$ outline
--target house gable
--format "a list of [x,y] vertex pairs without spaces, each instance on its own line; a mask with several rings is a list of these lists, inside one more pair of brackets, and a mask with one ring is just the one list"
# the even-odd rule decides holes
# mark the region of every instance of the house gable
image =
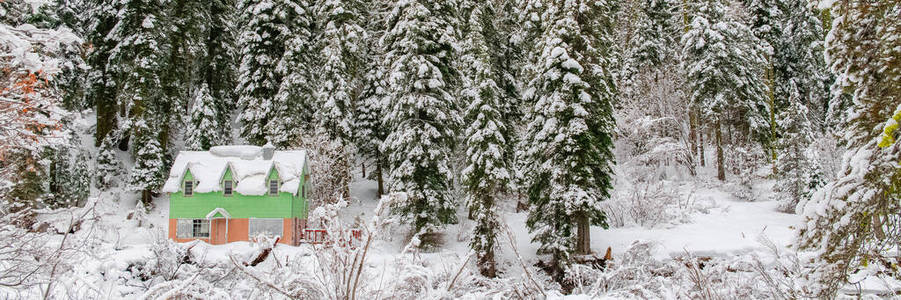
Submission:
[[[215,208],[222,208],[235,218],[305,218],[308,205],[302,194],[302,185],[309,171],[305,151],[276,151],[273,158],[268,160],[248,154],[252,147],[241,146],[233,149],[228,148],[223,151],[182,151],[173,163],[169,179],[168,178],[162,192],[169,193],[169,218],[202,219]],[[279,180],[278,195],[268,195],[268,179]],[[194,182],[195,187],[193,195],[187,196],[183,194],[185,180]],[[233,181],[233,193],[229,196],[224,196],[224,183],[227,179]]]

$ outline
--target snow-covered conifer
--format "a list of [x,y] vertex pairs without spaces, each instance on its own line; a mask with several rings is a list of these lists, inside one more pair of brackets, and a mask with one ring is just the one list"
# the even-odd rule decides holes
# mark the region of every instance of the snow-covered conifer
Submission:
[[606,226],[605,216],[601,208],[601,202],[609,197],[609,190],[612,186],[613,145],[612,136],[614,125],[611,102],[616,95],[612,77],[603,62],[604,38],[609,39],[609,29],[603,21],[611,16],[606,13],[604,6],[611,4],[595,1],[567,1],[549,5],[542,20],[548,21],[547,27],[538,41],[539,57],[531,68],[537,72],[530,82],[524,96],[534,104],[528,116],[527,132],[520,146],[520,160],[523,175],[528,177],[527,189],[530,207],[527,223],[534,241],[540,243],[539,253],[551,254],[557,277],[562,275],[563,267],[569,263],[573,253],[586,254],[590,251],[590,225]]
[[645,0],[642,5],[635,36],[632,41],[633,45],[632,54],[629,59],[633,68],[640,70],[649,67],[657,67],[669,60],[675,59],[676,48],[674,47],[679,29],[674,22],[675,7],[669,2],[673,0]]
[[454,177],[450,167],[451,153],[455,143],[455,129],[461,121],[452,93],[455,89],[452,85],[455,75],[452,69],[455,43],[455,33],[451,27],[455,8],[450,1],[403,0],[394,3],[388,22],[390,26],[382,41],[386,53],[384,59],[387,69],[389,87],[387,96],[391,100],[385,108],[384,123],[391,129],[381,148],[387,155],[387,162],[390,168],[390,190],[408,193],[408,201],[398,205],[395,211],[407,217],[422,242],[421,247],[428,248],[436,245],[435,235],[441,225],[456,221],[456,201],[448,194]]
[[120,183],[119,179],[122,175],[123,172],[121,164],[116,154],[117,149],[114,140],[113,135],[107,135],[101,144],[96,162],[97,165],[95,178],[97,187],[102,190],[111,188]]
[[231,119],[229,113],[236,108],[235,88],[237,84],[237,79],[239,59],[238,38],[238,13],[236,0],[210,0],[209,16],[210,20],[208,35],[205,46],[206,52],[204,56],[205,62],[202,67],[205,81],[220,113],[219,124],[230,124]]
[[222,131],[225,126],[219,123],[220,117],[219,107],[212,97],[206,83],[202,83],[200,88],[195,92],[195,96],[190,111],[190,118],[186,132],[185,145],[188,150],[207,150],[211,147],[225,143],[225,132]]
[[362,12],[365,8],[364,4],[357,0],[328,0],[323,3],[319,13],[324,16],[323,32],[319,39],[323,43],[321,53],[322,69],[319,76],[319,88],[316,95],[318,112],[315,116],[318,125],[327,131],[332,138],[337,139],[344,144],[350,144],[353,128],[353,106],[359,96],[359,89],[364,73],[366,32],[364,28],[365,23]]
[[759,46],[759,41],[752,34],[748,27],[728,17],[726,3],[721,0],[706,0],[695,4],[695,13],[689,29],[682,37],[683,53],[682,69],[685,70],[691,104],[699,110],[703,119],[709,124],[716,135],[718,179],[725,180],[725,171],[723,149],[722,128],[727,125],[750,128],[760,141],[764,143],[768,142],[771,128],[764,83],[759,80],[765,61]]
[[284,53],[277,65],[276,71],[282,79],[275,97],[271,99],[272,117],[264,126],[265,131],[269,141],[279,147],[285,147],[297,141],[302,133],[311,131],[313,127],[313,110],[315,106],[316,75],[320,71],[314,38],[314,27],[315,11],[310,1],[302,0],[281,0],[284,10],[283,19],[289,31],[284,33],[285,43]]
[[837,78],[833,88],[832,101],[841,101],[845,93],[850,95],[850,106],[845,114],[848,118],[843,129],[838,133],[850,149],[844,156],[842,170],[837,179],[820,189],[810,200],[799,205],[804,214],[805,222],[800,226],[797,247],[820,253],[811,265],[815,270],[808,275],[816,283],[814,291],[819,298],[832,298],[845,283],[849,275],[863,268],[870,268],[892,264],[874,253],[893,253],[899,251],[897,223],[901,209],[901,163],[901,147],[896,143],[880,147],[886,127],[886,120],[897,114],[896,109],[901,100],[901,23],[895,21],[901,18],[901,3],[894,1],[810,1],[824,9],[829,9],[834,20],[825,45],[827,62]]
[[269,142],[282,146],[290,139],[288,133],[298,129],[291,127],[298,117],[292,113],[293,106],[299,104],[292,101],[296,97],[301,97],[310,93],[294,95],[292,87],[303,79],[291,74],[307,71],[311,68],[299,68],[286,62],[301,53],[288,48],[303,51],[303,55],[310,55],[303,49],[297,49],[308,46],[302,39],[295,39],[305,28],[294,28],[296,24],[309,26],[309,19],[298,18],[297,12],[304,12],[310,5],[303,7],[293,1],[279,0],[244,0],[240,5],[244,22],[240,43],[241,47],[241,61],[237,91],[238,103],[242,111],[238,119],[243,123],[242,135],[249,143],[262,144]]
[[141,200],[147,205],[151,203],[153,191],[158,190],[162,185],[166,169],[166,163],[164,160],[164,151],[160,145],[159,138],[159,127],[148,124],[147,120],[140,119],[131,126],[135,136],[133,143],[133,147],[135,163],[131,171],[129,183],[129,189],[142,192]]
[[811,115],[805,104],[800,92],[795,88],[788,107],[778,115],[777,120],[779,126],[783,132],[778,147],[780,151],[775,164],[779,179],[774,189],[782,202],[781,209],[786,212],[795,212],[798,203],[811,197],[816,190],[824,184],[822,171],[811,149],[816,133],[809,118]]
[[467,204],[475,223],[470,245],[477,255],[477,264],[482,275],[489,277],[496,277],[495,254],[497,231],[500,226],[495,204],[499,196],[507,187],[511,179],[509,156],[510,132],[499,109],[503,93],[496,83],[495,76],[491,69],[491,54],[484,35],[483,24],[492,22],[493,13],[489,4],[481,3],[475,6],[468,21],[471,30],[463,45],[465,53],[462,60],[469,75],[464,78],[463,98],[468,104],[464,120],[467,125],[465,131],[466,165],[462,173],[464,186],[467,192]]

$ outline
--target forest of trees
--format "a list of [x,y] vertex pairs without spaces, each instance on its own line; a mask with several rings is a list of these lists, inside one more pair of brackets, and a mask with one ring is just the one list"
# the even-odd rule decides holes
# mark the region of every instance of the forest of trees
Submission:
[[[482,275],[495,277],[494,251],[501,228],[496,206],[502,202],[528,202],[528,229],[557,276],[580,255],[591,254],[590,226],[607,226],[602,202],[611,197],[617,157],[638,157],[649,166],[668,159],[694,176],[709,163],[715,164],[716,178],[741,177],[758,166],[770,167],[784,211],[805,215],[796,247],[821,253],[815,261],[821,296],[833,295],[851,270],[899,249],[901,218],[901,143],[896,142],[901,110],[901,5],[895,0],[574,0],[558,1],[536,0],[56,0],[35,7],[22,1],[0,1],[1,35],[34,37],[21,29],[52,30],[65,27],[74,40],[43,47],[40,54],[62,62],[56,70],[33,70],[5,55],[0,106],[0,178],[0,195],[7,207],[57,207],[80,204],[89,194],[87,187],[138,191],[145,206],[152,206],[176,152],[237,143],[260,145],[270,142],[282,149],[301,147],[317,137],[330,142],[345,166],[330,170],[344,185],[334,195],[349,197],[346,186],[355,167],[378,182],[379,193],[406,192],[409,198],[392,210],[410,225],[421,249],[439,248],[442,227],[466,216],[475,221],[472,243]],[[845,153],[840,171],[821,167],[815,146],[823,139],[836,140]],[[90,132],[75,132],[76,113],[97,120]]]

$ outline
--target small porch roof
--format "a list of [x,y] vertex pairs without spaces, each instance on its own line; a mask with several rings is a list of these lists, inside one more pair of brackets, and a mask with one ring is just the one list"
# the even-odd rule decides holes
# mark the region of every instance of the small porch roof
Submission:
[[223,208],[215,208],[206,215],[206,219],[224,218],[229,219],[231,218],[230,214]]

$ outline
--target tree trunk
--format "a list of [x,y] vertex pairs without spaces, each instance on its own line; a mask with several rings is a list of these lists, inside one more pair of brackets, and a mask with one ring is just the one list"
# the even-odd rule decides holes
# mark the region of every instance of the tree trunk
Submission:
[[496,266],[494,249],[486,249],[484,253],[479,253],[478,261],[478,265],[479,271],[481,275],[490,278],[496,278]]
[[375,170],[377,178],[378,186],[377,192],[379,197],[380,197],[385,194],[384,189],[384,184],[382,166],[382,162],[381,155],[380,151],[376,151],[376,170]]
[[148,189],[144,189],[146,190],[142,190],[141,199],[142,203],[143,203],[145,208],[147,207],[151,207],[149,205],[151,204],[152,200],[152,192]]
[[589,221],[588,216],[584,214],[579,214],[581,215],[576,216],[577,230],[577,237],[575,253],[581,255],[586,255],[591,253],[590,242],[590,225]]
[[706,162],[704,146],[703,131],[699,130],[698,135],[698,141],[699,139],[698,146],[698,154],[701,166],[704,167],[706,166]]
[[724,181],[725,179],[724,155],[723,151],[722,134],[721,125],[719,120],[717,120],[714,128],[715,132],[716,145],[717,149],[716,148],[717,154],[717,177],[720,181]]
[[117,120],[116,116],[117,110],[115,98],[103,91],[98,99],[94,99],[96,110],[96,117],[95,146],[100,146],[103,139],[115,129]]
[[697,116],[693,110],[689,110],[689,126],[690,130],[689,141],[690,147],[689,156],[690,172],[692,176],[696,175],[696,167],[698,164],[693,162],[695,152],[698,146],[698,142],[697,138],[698,134],[697,131]]

